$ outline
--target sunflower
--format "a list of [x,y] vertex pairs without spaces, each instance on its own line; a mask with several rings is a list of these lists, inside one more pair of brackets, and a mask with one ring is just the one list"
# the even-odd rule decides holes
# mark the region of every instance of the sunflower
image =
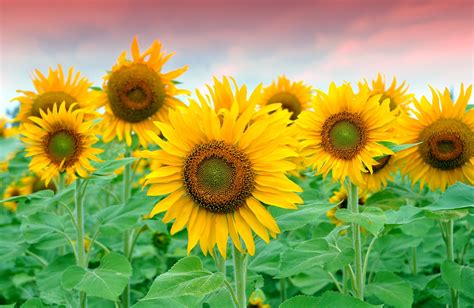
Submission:
[[[32,192],[29,187],[21,185],[18,185],[18,184],[14,182],[9,185],[5,190],[3,195],[3,199],[5,199],[20,196],[31,194]],[[17,206],[17,202],[15,201],[9,201],[3,203],[3,206],[12,211],[16,211]]]
[[41,179],[45,181],[45,185],[48,185],[52,178],[57,177],[60,172],[65,172],[68,176],[68,182],[72,182],[77,176],[83,177],[87,177],[89,172],[95,170],[88,160],[100,161],[95,155],[101,153],[103,150],[90,147],[98,140],[94,134],[92,121],[83,121],[84,115],[82,109],[75,109],[75,104],[71,105],[67,110],[66,103],[62,103],[60,107],[55,104],[52,109],[46,112],[40,111],[41,117],[30,117],[29,119],[37,125],[25,123],[23,131],[24,138],[21,139],[26,143],[27,156],[33,156],[29,166],[31,171],[41,175]]
[[268,304],[266,304],[264,303],[266,299],[265,295],[262,290],[258,289],[257,289],[250,295],[249,302],[247,306],[247,308],[268,308],[272,307]]
[[20,102],[20,110],[16,119],[21,122],[27,122],[31,116],[37,117],[41,117],[41,109],[44,113],[48,110],[52,110],[55,103],[60,104],[65,102],[67,110],[75,103],[75,108],[83,109],[88,116],[94,111],[95,100],[97,96],[96,92],[90,89],[92,83],[86,78],[81,76],[79,72],[74,73],[72,66],[68,71],[66,78],[60,64],[56,70],[49,68],[48,77],[45,77],[39,70],[35,70],[35,75],[33,77],[33,82],[36,92],[28,91],[16,91],[24,95],[12,99]]
[[[156,151],[143,151],[141,156],[160,161],[161,165],[153,170],[146,178],[145,184],[150,186],[148,196],[168,195],[157,203],[150,213],[151,217],[162,212],[166,212],[163,219],[166,224],[175,220],[170,232],[174,234],[186,226],[188,231],[188,253],[199,243],[204,255],[208,252],[212,255],[216,244],[221,255],[225,258],[229,234],[236,248],[242,252],[247,251],[252,256],[255,252],[255,246],[252,230],[267,243],[270,235],[274,238],[280,230],[274,219],[263,204],[289,209],[296,209],[295,205],[304,202],[295,192],[301,192],[301,188],[283,174],[295,166],[285,160],[289,157],[298,155],[287,146],[286,129],[289,119],[278,110],[271,116],[263,116],[252,118],[254,111],[250,108],[240,115],[238,103],[235,99],[228,111],[218,114],[207,104],[199,105],[192,101],[189,107],[182,107],[169,111],[170,123],[154,122],[158,129],[147,133],[161,149]],[[158,136],[158,132],[162,132],[164,140]],[[245,244],[245,250],[242,246],[240,237]]]
[[349,83],[338,87],[332,82],[328,95],[320,91],[313,101],[313,108],[318,111],[303,111],[296,122],[299,128],[302,148],[302,155],[307,157],[310,166],[325,177],[331,170],[333,179],[343,181],[347,175],[355,183],[362,183],[362,172],[366,172],[366,168],[372,173],[372,166],[378,164],[373,157],[380,157],[389,154],[394,154],[391,150],[379,143],[383,141],[393,141],[393,137],[386,134],[391,129],[394,117],[389,108],[389,101],[385,100],[382,104],[378,104],[381,95],[370,96],[368,88],[364,87],[355,95]]
[[105,107],[104,119],[101,123],[104,141],[108,142],[117,137],[120,141],[124,139],[129,147],[132,142],[131,135],[133,131],[137,134],[141,145],[146,146],[153,141],[146,133],[147,130],[156,130],[153,121],[167,122],[168,108],[184,105],[174,96],[189,93],[184,90],[177,89],[173,81],[187,70],[187,66],[178,69],[167,73],[162,73],[162,68],[172,55],[161,51],[161,42],[154,41],[150,48],[143,53],[140,53],[137,39],[134,38],[131,45],[131,52],[132,60],[126,59],[126,50],[119,56],[117,64],[113,66],[112,71],[104,77],[103,91],[98,101],[99,107]]
[[45,181],[41,179],[41,177],[35,174],[31,175],[29,175],[22,178],[21,181],[21,186],[26,187],[33,193],[43,190],[49,189],[50,190],[56,191],[57,190],[56,186],[53,182],[49,182],[47,186],[45,182]]
[[432,100],[431,104],[424,95],[420,101],[414,100],[415,109],[413,111],[415,118],[406,116],[400,119],[402,129],[401,136],[401,143],[421,143],[415,147],[400,152],[400,158],[408,162],[402,168],[402,172],[410,174],[413,184],[419,181],[422,188],[426,183],[431,190],[439,188],[444,191],[446,187],[453,184],[457,181],[465,182],[471,185],[474,183],[474,109],[466,110],[467,105],[471,95],[472,85],[465,90],[462,84],[457,102],[453,102],[449,90],[445,89],[444,93],[438,92],[432,89]]
[[303,110],[307,110],[311,107],[312,87],[303,83],[302,81],[296,82],[291,82],[285,75],[279,76],[277,82],[273,81],[271,85],[263,89],[263,95],[260,104],[265,105],[280,103],[283,109],[288,110],[291,114],[291,120],[296,120],[298,116]]
[[[339,226],[343,224],[343,222],[337,219],[335,215],[337,210],[341,208],[348,209],[348,196],[347,189],[342,185],[338,191],[334,191],[333,195],[329,198],[329,202],[334,203],[339,203],[339,205],[329,210],[326,215],[329,219],[334,225]],[[367,200],[367,191],[363,190],[359,190],[359,205],[364,205]]]
[[362,174],[363,180],[361,184],[361,188],[369,191],[374,192],[380,191],[383,187],[386,187],[388,182],[394,180],[393,176],[397,171],[399,169],[400,161],[398,157],[399,156],[396,152],[394,155],[387,155],[377,159],[376,160],[378,164],[374,165],[372,173],[367,172]]
[[[408,85],[405,81],[397,86],[397,81],[395,76],[390,86],[391,87],[386,88],[385,77],[379,73],[376,80],[372,80],[371,95],[376,95],[380,94],[382,95],[379,100],[381,104],[385,99],[389,99],[390,103],[390,110],[397,114],[401,112],[407,113],[409,109],[409,105],[413,97],[412,94],[407,93],[408,89]],[[367,84],[367,80],[363,83],[359,83],[359,88],[364,88]]]

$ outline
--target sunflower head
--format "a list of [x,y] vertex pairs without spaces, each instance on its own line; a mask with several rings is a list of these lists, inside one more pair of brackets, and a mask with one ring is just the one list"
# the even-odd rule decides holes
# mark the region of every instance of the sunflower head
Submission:
[[332,82],[328,94],[321,92],[316,96],[313,102],[314,111],[303,111],[296,123],[299,129],[299,134],[302,141],[302,154],[317,172],[325,176],[331,172],[334,180],[344,180],[348,175],[353,183],[362,183],[362,171],[366,168],[371,172],[377,163],[374,158],[394,153],[380,143],[384,141],[393,141],[393,137],[386,133],[392,129],[394,117],[389,108],[389,101],[379,104],[380,95],[370,96],[367,86],[363,88],[355,95],[349,83],[338,87]]
[[472,185],[474,180],[474,109],[466,110],[473,86],[469,86],[465,92],[462,84],[458,99],[454,102],[448,89],[445,89],[444,93],[437,92],[432,88],[432,102],[423,96],[420,101],[414,100],[414,117],[405,116],[400,120],[402,129],[401,137],[403,143],[421,143],[417,146],[399,153],[401,157],[410,162],[404,165],[402,171],[409,174],[414,184],[419,181],[422,188],[426,183],[431,190],[440,189],[444,191],[446,187],[458,181],[464,182]]
[[44,180],[40,179],[42,178],[36,174],[26,176],[21,179],[21,183],[23,187],[28,187],[29,190],[33,193],[44,190],[51,190],[56,192],[57,188],[54,182],[49,182],[47,185]]
[[[338,190],[333,192],[333,195],[329,199],[329,203],[339,203],[337,207],[330,209],[326,214],[330,221],[337,226],[344,224],[342,221],[338,220],[335,216],[337,209],[342,208],[348,208],[348,194],[347,189],[343,186]],[[363,190],[359,190],[359,199],[358,201],[359,205],[364,205],[367,200],[367,191]]]
[[140,143],[144,146],[148,145],[151,141],[145,132],[153,128],[153,121],[167,121],[168,108],[184,105],[175,96],[181,94],[187,94],[187,91],[177,89],[173,81],[187,70],[187,66],[167,73],[162,72],[163,65],[169,60],[172,54],[165,54],[161,49],[161,42],[154,41],[149,49],[141,53],[136,38],[134,38],[131,47],[131,59],[127,59],[126,51],[119,56],[117,64],[113,66],[112,71],[104,77],[103,91],[98,101],[98,107],[105,107],[104,119],[102,123],[103,137],[105,142],[109,142],[116,137],[120,140],[125,139],[128,145],[131,146],[131,132],[137,133]]
[[59,64],[56,70],[50,68],[47,77],[42,74],[39,70],[35,70],[35,74],[33,77],[33,84],[35,88],[36,92],[28,91],[17,91],[23,95],[13,99],[20,102],[20,110],[16,120],[23,122],[28,122],[30,116],[39,117],[42,115],[41,111],[46,112],[53,109],[54,105],[64,103],[68,110],[74,105],[74,108],[82,109],[88,118],[91,118],[94,111],[95,101],[97,97],[96,93],[89,88],[93,84],[85,78],[81,76],[79,72],[74,73],[72,66],[68,71],[67,76],[65,76],[62,68]]
[[[266,205],[294,209],[302,200],[297,194],[301,189],[283,174],[295,166],[286,159],[297,154],[288,147],[287,129],[288,117],[278,110],[271,116],[255,115],[253,108],[248,108],[240,114],[239,95],[234,95],[233,102],[229,109],[220,109],[218,114],[212,107],[220,104],[210,104],[203,98],[201,104],[191,101],[189,107],[182,107],[170,111],[170,123],[155,122],[157,129],[148,134],[161,149],[154,151],[143,151],[142,156],[159,162],[146,177],[145,185],[149,185],[148,196],[168,195],[156,204],[150,215],[166,212],[163,221],[167,223],[175,220],[170,233],[174,234],[187,226],[188,236],[188,253],[199,243],[204,254],[213,253],[216,244],[221,255],[225,257],[227,252],[227,242],[229,235],[236,248],[254,255],[255,247],[252,231],[268,243],[270,236],[275,237],[280,231],[274,219],[266,209]],[[162,132],[163,136],[159,137],[158,132]],[[246,247],[242,247],[241,238]]]
[[263,95],[260,104],[263,105],[275,104],[277,103],[281,104],[282,108],[288,110],[291,115],[291,120],[296,120],[298,116],[303,110],[307,110],[311,107],[312,87],[303,83],[302,81],[296,82],[292,82],[285,76],[279,76],[277,81],[273,81],[271,85],[263,89]]
[[92,147],[97,141],[93,128],[93,123],[89,121],[84,121],[84,112],[80,109],[75,109],[75,105],[71,105],[68,110],[63,102],[60,107],[54,105],[52,110],[45,112],[41,111],[41,118],[37,117],[32,117],[28,118],[35,124],[25,123],[23,131],[24,138],[22,139],[26,145],[27,156],[33,157],[29,166],[32,172],[43,175],[40,178],[45,181],[45,185],[48,185],[53,178],[59,175],[59,173],[66,172],[70,182],[78,176],[86,178],[89,172],[96,169],[90,164],[89,160],[100,161],[95,155],[103,151]]
[[270,308],[270,305],[265,303],[266,298],[265,295],[262,290],[258,289],[254,291],[253,291],[251,295],[250,294],[249,302],[247,306],[249,308]]
[[[27,195],[32,193],[30,187],[13,182],[6,188],[3,194],[3,199],[5,199],[20,196]],[[17,207],[17,202],[15,201],[7,201],[9,202],[4,202],[3,205],[5,207],[11,211],[15,212]]]
[[[379,99],[380,103],[384,102],[387,98],[389,101],[389,106],[391,111],[398,115],[401,112],[408,113],[409,108],[413,95],[408,93],[408,85],[405,81],[398,85],[395,76],[389,87],[385,81],[385,77],[379,73],[376,79],[372,81],[370,89],[371,90],[370,95],[381,95]],[[364,88],[367,84],[367,82],[363,83],[359,83],[359,88]]]

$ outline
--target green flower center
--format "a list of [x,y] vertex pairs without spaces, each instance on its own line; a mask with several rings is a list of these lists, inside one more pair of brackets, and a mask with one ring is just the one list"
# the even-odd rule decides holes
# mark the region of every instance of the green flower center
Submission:
[[293,94],[288,92],[281,92],[274,95],[268,100],[268,104],[272,104],[279,103],[282,105],[282,108],[287,110],[292,113],[291,118],[291,120],[296,120],[298,116],[302,111],[301,103],[300,102],[297,97]]
[[81,142],[79,136],[73,132],[68,130],[60,130],[53,133],[51,133],[47,136],[45,144],[47,149],[49,158],[56,164],[59,164],[64,161],[63,167],[67,167],[70,166],[76,162],[80,154],[81,150]]
[[451,170],[461,167],[467,163],[474,154],[474,134],[468,126],[460,120],[452,119],[440,119],[425,128],[420,134],[420,141],[424,142],[417,147],[424,161],[433,167],[442,170]]
[[36,97],[33,101],[32,108],[30,114],[32,116],[41,117],[40,110],[47,113],[47,110],[53,110],[54,105],[56,104],[59,110],[60,105],[64,102],[68,110],[70,106],[77,101],[74,97],[62,91],[50,91],[52,92],[47,92],[40,95]]
[[211,141],[211,142],[197,145],[186,158],[183,173],[186,190],[195,203],[207,210],[214,213],[229,213],[234,211],[244,204],[245,200],[251,195],[254,187],[254,174],[249,160],[245,154],[238,148],[232,145],[228,145],[222,141]]
[[127,122],[135,123],[147,119],[157,113],[164,104],[166,95],[166,89],[159,76],[156,72],[145,64],[136,63],[129,66],[123,67],[117,71],[112,73],[108,81],[106,89],[111,108],[115,116],[116,116]]
[[359,114],[344,111],[330,116],[326,120],[323,124],[321,136],[322,138],[322,145],[325,150],[326,151],[335,157],[345,160],[351,160],[361,151],[367,142],[366,131],[365,124]]

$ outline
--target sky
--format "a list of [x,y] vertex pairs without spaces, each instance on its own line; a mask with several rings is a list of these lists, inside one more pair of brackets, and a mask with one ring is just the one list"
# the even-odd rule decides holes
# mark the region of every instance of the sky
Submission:
[[16,94],[16,90],[33,90],[31,79],[34,69],[46,72],[48,67],[62,64],[65,68],[73,66],[97,85],[101,85],[103,76],[112,66],[121,52],[130,48],[132,38],[136,35],[143,50],[156,38],[162,42],[166,51],[176,53],[165,67],[164,72],[189,64],[189,70],[179,79],[187,89],[205,89],[204,84],[211,82],[213,76],[233,75],[239,84],[246,83],[251,89],[260,83],[267,85],[280,74],[286,74],[291,80],[303,80],[319,89],[326,90],[332,80],[339,84],[347,80],[354,84],[363,78],[372,79],[381,71],[390,81],[395,75],[398,80],[407,80],[411,92],[418,96],[429,93],[428,84],[438,88],[454,87],[455,93],[461,83],[473,84],[474,42],[474,1],[466,0],[435,1],[411,0],[398,1],[300,0],[205,0],[186,1],[138,0],[54,0],[0,0],[0,116],[18,104],[10,101]]

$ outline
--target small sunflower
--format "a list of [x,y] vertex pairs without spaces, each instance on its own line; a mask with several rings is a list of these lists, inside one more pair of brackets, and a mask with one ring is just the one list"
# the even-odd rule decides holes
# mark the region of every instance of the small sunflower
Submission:
[[268,308],[272,307],[268,304],[265,304],[266,297],[262,290],[258,289],[257,289],[250,295],[249,302],[247,306],[247,308]]
[[[3,195],[3,199],[5,199],[20,196],[31,194],[32,192],[29,187],[21,185],[19,185],[16,183],[11,183],[5,190]],[[17,207],[17,203],[18,202],[14,201],[3,202],[3,206],[12,211],[15,212]]]
[[21,186],[26,187],[33,193],[44,190],[48,189],[51,190],[56,191],[57,189],[54,183],[55,182],[49,182],[47,186],[45,182],[45,181],[41,179],[41,177],[35,174],[31,175],[29,175],[22,178],[21,181]]
[[308,161],[317,172],[326,176],[332,171],[333,180],[343,181],[347,176],[355,183],[362,183],[362,172],[366,172],[366,168],[373,173],[372,166],[377,164],[374,158],[394,153],[380,143],[384,141],[393,141],[393,137],[386,135],[391,130],[394,116],[390,111],[388,99],[379,105],[380,94],[370,97],[368,87],[363,87],[356,96],[348,83],[338,87],[332,82],[328,95],[320,91],[313,101],[313,108],[318,111],[303,111],[296,122],[302,141],[302,155],[307,157]]
[[30,117],[29,119],[37,125],[25,123],[22,134],[25,137],[21,139],[26,143],[27,156],[33,156],[29,166],[31,171],[41,175],[41,178],[47,186],[51,180],[62,172],[66,172],[68,176],[68,181],[71,182],[78,176],[83,177],[87,177],[89,172],[96,169],[90,164],[90,160],[96,161],[100,161],[95,155],[102,153],[101,149],[92,148],[92,145],[98,141],[92,129],[93,123],[90,121],[83,121],[84,115],[82,109],[76,109],[74,104],[67,109],[65,102],[58,108],[57,104],[50,110],[46,112],[40,111],[41,117]]
[[363,174],[363,181],[361,184],[361,188],[367,190],[371,192],[375,192],[379,191],[384,187],[386,187],[388,182],[394,180],[393,176],[397,171],[399,169],[400,161],[396,152],[395,154],[391,155],[387,155],[375,160],[379,163],[375,165],[374,164],[372,173],[367,172]]
[[[296,209],[295,205],[304,201],[294,192],[300,192],[301,188],[286,177],[284,173],[293,168],[293,164],[285,160],[297,154],[289,148],[286,142],[286,127],[289,122],[288,117],[278,115],[284,111],[278,110],[271,116],[251,117],[255,113],[251,108],[239,115],[239,102],[235,100],[228,111],[218,114],[207,103],[200,106],[191,100],[190,106],[169,110],[170,124],[155,122],[159,129],[147,133],[161,149],[156,151],[143,151],[142,156],[158,161],[162,164],[153,170],[146,178],[145,185],[150,185],[148,196],[168,195],[158,202],[150,213],[151,217],[162,212],[167,212],[162,220],[166,223],[175,220],[170,232],[174,234],[186,226],[188,231],[188,253],[199,243],[204,254],[213,254],[213,249],[216,244],[221,255],[226,258],[228,236],[239,251],[244,252],[240,239],[244,241],[246,249],[251,256],[255,253],[255,246],[252,230],[267,243],[270,235],[274,238],[280,230],[274,219],[263,204],[289,209]],[[162,132],[164,140],[158,136],[158,132]]]
[[[379,100],[381,104],[385,99],[389,99],[390,103],[390,110],[397,114],[401,111],[405,113],[409,110],[409,105],[414,95],[408,93],[408,85],[405,81],[397,86],[397,81],[395,76],[389,88],[386,87],[385,79],[386,78],[379,73],[376,80],[372,80],[371,95],[376,95],[380,94],[382,95]],[[363,83],[359,83],[359,88],[364,88],[367,84],[367,82]]]
[[471,95],[472,85],[465,90],[462,84],[458,99],[454,103],[449,90],[445,89],[444,93],[438,92],[432,89],[432,100],[431,104],[424,95],[420,101],[414,100],[415,109],[413,111],[415,118],[406,116],[400,119],[401,133],[401,142],[408,144],[421,142],[418,146],[400,152],[400,159],[404,159],[407,163],[402,167],[402,172],[410,174],[413,184],[419,181],[422,188],[426,183],[431,190],[435,190],[439,188],[444,191],[446,187],[460,181],[472,185],[474,181],[474,109],[466,110]]
[[[342,185],[338,191],[334,191],[333,195],[329,198],[329,202],[334,203],[341,203],[336,207],[331,209],[325,214],[334,225],[339,226],[343,224],[343,222],[337,219],[335,215],[337,210],[340,208],[348,209],[348,196],[347,189]],[[359,205],[364,205],[367,200],[367,192],[364,190],[359,190]]]
[[156,41],[144,53],[140,53],[137,39],[134,38],[131,45],[131,52],[132,60],[127,59],[126,50],[119,56],[117,64],[113,66],[112,71],[104,77],[103,91],[98,101],[100,107],[105,107],[104,119],[101,123],[104,141],[108,142],[117,137],[120,141],[124,139],[129,147],[132,142],[131,135],[133,131],[137,134],[141,145],[146,146],[152,141],[146,133],[147,130],[156,130],[153,121],[167,122],[168,109],[184,104],[174,96],[181,94],[187,94],[187,91],[177,89],[173,81],[187,70],[187,66],[178,69],[167,73],[162,72],[163,66],[173,54],[166,54],[161,50],[162,46],[160,42]]
[[262,99],[260,105],[266,105],[280,103],[283,109],[288,110],[291,114],[291,120],[296,120],[299,114],[304,110],[311,108],[312,87],[303,83],[302,81],[296,82],[292,82],[285,76],[279,76],[277,82],[273,81],[271,85],[263,89]]
[[45,77],[39,70],[35,70],[35,75],[33,77],[33,82],[36,92],[28,91],[16,91],[24,95],[12,99],[20,102],[20,110],[16,120],[23,122],[27,122],[30,116],[41,117],[41,111],[46,112],[53,109],[54,104],[60,104],[64,102],[68,110],[75,103],[75,108],[82,109],[88,114],[94,111],[95,100],[97,96],[96,92],[90,89],[92,83],[86,78],[81,76],[79,72],[74,73],[72,66],[68,71],[66,78],[60,64],[57,69],[49,69],[48,77]]

